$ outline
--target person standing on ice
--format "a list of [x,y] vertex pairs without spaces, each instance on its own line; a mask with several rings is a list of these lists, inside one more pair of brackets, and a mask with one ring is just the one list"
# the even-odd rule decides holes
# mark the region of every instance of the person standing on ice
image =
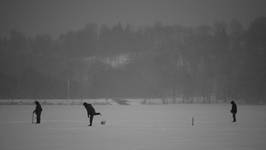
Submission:
[[236,103],[233,101],[231,101],[231,105],[232,105],[231,111],[233,119],[233,122],[236,122],[236,119],[237,107]]
[[92,126],[94,116],[97,115],[101,115],[101,113],[96,113],[96,112],[93,106],[91,105],[93,104],[89,104],[85,102],[84,101],[83,105],[85,108],[87,112],[87,115],[90,120],[90,122],[89,126]]
[[40,124],[41,120],[41,116],[42,108],[39,102],[37,101],[34,102],[36,106],[34,112],[33,110],[33,114],[37,115],[36,116],[36,124]]

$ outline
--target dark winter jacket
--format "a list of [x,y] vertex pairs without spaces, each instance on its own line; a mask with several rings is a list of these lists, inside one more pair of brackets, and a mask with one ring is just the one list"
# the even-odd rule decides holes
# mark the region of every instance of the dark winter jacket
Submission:
[[235,102],[233,101],[231,101],[232,106],[231,113],[236,114],[237,112],[237,106]]
[[37,101],[35,101],[36,106],[34,111],[33,112],[33,113],[38,114],[40,114],[42,112],[42,108],[39,102]]
[[83,106],[86,108],[88,117],[91,115],[95,115],[96,114],[95,110],[92,105],[93,104],[89,104],[85,102],[84,104],[83,102]]

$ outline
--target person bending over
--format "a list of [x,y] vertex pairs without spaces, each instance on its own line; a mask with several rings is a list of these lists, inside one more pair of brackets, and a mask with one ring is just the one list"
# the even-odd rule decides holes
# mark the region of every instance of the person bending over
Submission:
[[92,126],[94,116],[97,115],[101,115],[101,113],[97,113],[92,105],[93,104],[89,104],[85,102],[84,101],[83,105],[85,108],[87,112],[87,115],[90,120],[89,119],[90,123],[89,126]]

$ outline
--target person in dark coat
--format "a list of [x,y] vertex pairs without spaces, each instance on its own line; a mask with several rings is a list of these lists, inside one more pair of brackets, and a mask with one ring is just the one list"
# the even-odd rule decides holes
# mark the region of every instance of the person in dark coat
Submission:
[[35,115],[36,113],[36,124],[40,124],[41,120],[41,116],[42,108],[39,102],[37,101],[34,102],[36,106],[34,111],[33,112]]
[[237,107],[236,103],[233,101],[231,101],[231,105],[232,105],[231,111],[233,119],[233,122],[236,122],[236,119]]
[[89,126],[92,126],[94,116],[97,115],[101,115],[101,113],[96,113],[96,112],[93,106],[91,105],[93,104],[89,104],[85,102],[84,101],[83,105],[86,109],[88,118],[90,119],[90,123]]

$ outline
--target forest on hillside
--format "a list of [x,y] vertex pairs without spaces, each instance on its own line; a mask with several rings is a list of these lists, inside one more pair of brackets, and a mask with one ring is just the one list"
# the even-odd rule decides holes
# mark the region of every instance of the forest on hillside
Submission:
[[185,101],[195,97],[204,97],[208,103],[212,98],[225,100],[236,99],[251,103],[266,102],[266,17],[255,18],[246,28],[238,20],[233,20],[229,23],[217,22],[211,25],[204,25],[193,27],[178,25],[165,25],[157,21],[154,25],[143,27],[135,27],[118,23],[114,26],[98,25],[93,23],[87,24],[84,28],[62,34],[58,38],[53,38],[49,35],[38,35],[29,37],[18,31],[10,31],[8,35],[0,37],[0,98],[4,99],[21,98],[68,98],[72,99],[79,98],[161,98],[170,97],[174,99],[181,96]]

